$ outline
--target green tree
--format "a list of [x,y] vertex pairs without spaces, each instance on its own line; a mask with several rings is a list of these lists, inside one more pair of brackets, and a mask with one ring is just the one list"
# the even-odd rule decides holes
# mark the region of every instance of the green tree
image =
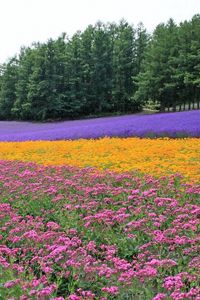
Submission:
[[174,79],[175,71],[177,64],[175,59],[178,54],[178,43],[177,26],[171,18],[167,24],[161,24],[157,26],[154,32],[148,47],[143,63],[141,72],[133,79],[138,87],[138,89],[134,97],[136,101],[140,101],[144,103],[149,100],[158,101],[160,104],[160,110],[164,110],[166,106],[171,106],[175,109],[176,105],[176,101],[178,94],[178,88]]
[[30,110],[31,106],[28,100],[29,84],[30,75],[32,74],[33,64],[33,62],[35,58],[35,54],[36,50],[29,47],[25,48],[26,47],[22,47],[20,52],[18,60],[19,60],[18,73],[18,79],[16,83],[16,97],[11,110],[14,117],[18,119],[30,119],[35,117],[32,115]]
[[10,59],[8,63],[1,66],[1,70],[0,91],[0,115],[1,119],[11,119],[12,117],[12,113],[11,111],[14,103],[16,99],[16,85],[18,78],[18,61],[16,57]]
[[92,68],[92,79],[93,91],[95,91],[94,97],[95,97],[92,103],[92,112],[96,114],[111,110],[112,94],[112,50],[110,37],[109,30],[107,26],[100,22],[96,24],[94,32],[94,38],[92,48],[93,67]]
[[135,69],[134,60],[135,54],[134,50],[135,36],[135,32],[132,26],[131,26],[123,19],[115,29],[115,35],[113,53],[113,90],[112,88],[113,101],[115,106],[115,110],[124,112],[128,110],[132,110],[132,105],[131,100],[133,93],[134,87],[132,77],[134,74],[134,67]]
[[84,88],[84,84],[83,77],[84,69],[82,57],[82,45],[81,32],[77,32],[72,38],[69,42],[67,46],[67,53],[66,51],[67,59],[67,72],[69,88],[69,92],[67,94],[67,101],[65,104],[65,108],[69,117],[76,117],[82,114],[82,110],[83,111],[86,104],[86,100]]
[[96,91],[95,86],[93,81],[94,75],[94,65],[93,48],[94,42],[95,28],[91,25],[86,28],[86,29],[81,35],[81,53],[80,53],[82,65],[82,79],[83,87],[82,85],[85,101],[84,106],[82,110],[83,115],[88,115],[94,113],[95,109],[96,109],[94,105],[94,104],[96,100]]
[[63,48],[65,48],[64,41],[60,37],[57,42],[50,39],[46,44],[42,44],[37,47],[33,63],[32,72],[29,79],[29,90],[27,96],[27,103],[29,103],[31,115],[37,120],[53,119],[63,117],[65,108],[65,96],[63,88],[64,88],[64,78],[65,60],[65,56],[63,52]]

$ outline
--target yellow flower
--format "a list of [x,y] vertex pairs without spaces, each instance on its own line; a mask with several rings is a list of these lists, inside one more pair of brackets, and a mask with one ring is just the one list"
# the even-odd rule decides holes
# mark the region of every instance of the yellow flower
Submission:
[[0,160],[9,160],[30,161],[46,165],[69,165],[73,166],[86,167],[90,166],[95,167],[101,170],[108,169],[119,172],[138,170],[142,173],[158,176],[167,175],[175,173],[181,173],[187,179],[191,181],[198,181],[200,178],[200,139],[195,138],[175,139],[151,139],[129,138],[102,138],[104,139],[92,140],[60,141],[9,142],[0,142]]

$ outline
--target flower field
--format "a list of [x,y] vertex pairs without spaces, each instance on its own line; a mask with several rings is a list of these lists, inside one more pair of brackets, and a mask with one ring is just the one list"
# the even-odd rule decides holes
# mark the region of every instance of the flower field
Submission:
[[141,173],[149,174],[157,176],[163,176],[178,173],[182,175],[190,181],[196,182],[200,177],[200,139],[196,138],[176,139],[151,139],[129,138],[124,139],[118,138],[103,138],[105,139],[91,140],[63,141],[38,141],[32,142],[30,141],[17,143],[15,142],[0,142],[0,160],[7,160],[30,161],[45,165],[65,165],[83,167],[95,167],[101,170],[107,169],[118,172],[137,171]]
[[122,116],[91,119],[49,123],[32,123],[30,122],[0,121],[0,141],[11,141],[44,140],[62,140],[69,139],[74,140],[83,138],[84,139],[94,139],[108,136],[111,137],[163,137],[167,136],[172,137],[200,137],[200,110],[193,110],[195,111],[190,111],[167,113],[163,113],[140,115],[135,114]]
[[192,137],[178,139],[169,137],[153,139],[134,137],[127,138],[107,137],[99,139],[88,139],[52,141],[40,141],[41,132],[35,136],[35,141],[23,140],[16,127],[16,135],[10,138],[1,138],[0,149],[0,299],[4,300],[90,300],[200,300],[200,164],[200,139]]

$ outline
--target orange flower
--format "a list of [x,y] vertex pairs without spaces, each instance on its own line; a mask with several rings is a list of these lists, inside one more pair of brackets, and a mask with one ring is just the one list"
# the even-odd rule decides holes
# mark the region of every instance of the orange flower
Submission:
[[138,170],[139,172],[151,174],[156,176],[167,175],[176,173],[180,173],[187,179],[197,182],[200,178],[200,139],[196,138],[174,139],[151,139],[129,138],[104,138],[102,139],[94,140],[58,141],[12,142],[0,142],[0,160],[8,160],[31,161],[46,165],[69,165],[73,166],[86,167],[90,166],[95,167],[101,170],[108,169],[119,172]]

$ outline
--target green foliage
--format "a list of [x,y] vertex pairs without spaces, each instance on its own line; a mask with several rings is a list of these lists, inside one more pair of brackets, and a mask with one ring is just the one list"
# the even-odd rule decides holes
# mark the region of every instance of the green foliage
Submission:
[[159,24],[156,28],[148,45],[142,65],[140,73],[133,79],[138,88],[134,96],[135,99],[144,103],[151,101],[158,102],[160,106],[160,110],[165,110],[165,108],[176,110],[176,106],[179,105],[180,110],[183,103],[185,109],[187,102],[189,105],[189,110],[191,107],[191,103],[197,103],[197,107],[199,108],[200,97],[199,75],[200,67],[200,40],[199,36],[200,24],[200,15],[195,15],[191,21],[186,21],[177,26],[171,18],[167,24]]
[[0,118],[5,119],[3,118],[10,119],[11,119],[12,115],[11,111],[14,104],[15,99],[16,85],[18,78],[18,62],[16,58],[14,57],[6,64],[5,64],[1,67],[0,86]]
[[35,43],[30,47],[23,47],[18,56],[11,59],[6,63],[0,66],[0,119],[36,120],[41,121],[46,120],[68,118],[76,118],[91,115],[95,116],[113,113],[123,113],[139,111],[147,104],[153,102],[160,110],[182,108],[200,107],[200,81],[199,77],[200,69],[200,15],[195,15],[191,21],[185,21],[177,26],[171,18],[167,24],[159,24],[151,36],[146,31],[142,23],[135,28],[122,19],[118,24],[110,23],[106,24],[99,22],[94,26],[90,25],[83,32],[79,31],[69,39],[64,33],[56,40],[51,39],[44,43]]

